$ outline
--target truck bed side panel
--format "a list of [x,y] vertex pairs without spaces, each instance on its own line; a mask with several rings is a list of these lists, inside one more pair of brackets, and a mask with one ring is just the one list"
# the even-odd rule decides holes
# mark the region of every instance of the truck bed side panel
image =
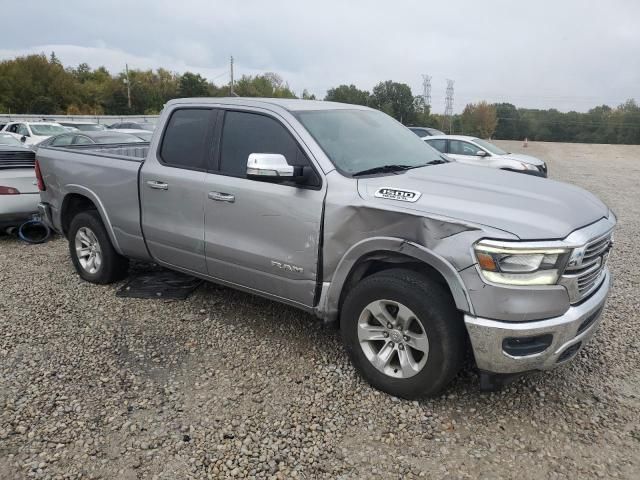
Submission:
[[54,225],[61,231],[61,216],[65,198],[72,194],[81,195],[88,198],[96,205],[116,250],[124,256],[145,260],[149,258],[141,230],[138,188],[138,174],[141,164],[141,158],[114,155],[114,153],[88,149],[40,148],[37,154],[47,191],[41,193],[42,200],[51,204]]

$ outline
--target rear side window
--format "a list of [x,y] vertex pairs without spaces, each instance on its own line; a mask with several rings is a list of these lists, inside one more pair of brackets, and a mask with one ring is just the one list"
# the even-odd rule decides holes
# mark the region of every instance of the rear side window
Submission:
[[250,153],[274,153],[284,155],[289,165],[308,166],[309,162],[299,148],[296,142],[286,128],[274,119],[263,115],[243,112],[229,111],[225,114],[222,136],[220,166],[221,173],[239,177],[245,177],[248,157]]
[[208,135],[214,110],[206,109],[179,109],[172,114],[165,131],[160,153],[161,160],[168,165],[181,168],[200,170],[205,170],[208,150]]
[[91,144],[94,143],[92,140],[87,137],[80,135],[79,135],[75,137],[74,144],[79,145]]
[[73,139],[73,135],[61,135],[59,136],[54,138],[51,143],[52,146],[67,146],[71,144]]
[[443,153],[445,153],[446,147],[446,140],[442,139],[438,139],[436,140],[426,140],[426,144],[427,143],[434,148],[439,151]]

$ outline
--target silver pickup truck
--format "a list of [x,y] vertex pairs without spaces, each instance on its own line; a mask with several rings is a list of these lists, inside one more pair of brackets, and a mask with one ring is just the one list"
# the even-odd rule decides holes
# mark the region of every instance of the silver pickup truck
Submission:
[[578,187],[542,178],[450,162],[399,123],[379,111],[352,105],[300,100],[215,98],[174,100],[167,104],[149,145],[45,147],[37,150],[37,170],[41,191],[40,211],[51,227],[67,237],[72,261],[81,278],[94,283],[111,283],[126,276],[129,258],[147,261],[292,305],[339,325],[348,353],[359,373],[376,388],[409,399],[441,392],[459,370],[470,345],[485,388],[497,386],[505,377],[522,372],[549,369],[569,361],[594,336],[611,285],[606,263],[616,219],[611,210],[593,195]]

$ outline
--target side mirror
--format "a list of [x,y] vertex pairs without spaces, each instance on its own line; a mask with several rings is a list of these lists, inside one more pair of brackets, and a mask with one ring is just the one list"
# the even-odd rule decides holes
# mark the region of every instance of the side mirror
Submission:
[[26,136],[23,135],[20,139],[21,142],[24,143],[26,142]]
[[248,178],[258,180],[274,181],[294,178],[301,175],[302,167],[295,167],[288,164],[284,155],[280,154],[260,153],[251,153],[248,158],[246,173]]
[[479,150],[476,152],[476,156],[483,157],[488,156],[487,152],[483,150]]

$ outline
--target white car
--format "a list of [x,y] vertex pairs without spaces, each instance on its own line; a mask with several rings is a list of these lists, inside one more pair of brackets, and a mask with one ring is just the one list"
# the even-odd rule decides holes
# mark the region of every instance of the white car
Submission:
[[9,228],[18,226],[30,219],[37,211],[37,206],[40,200],[34,168],[35,153],[10,134],[0,131],[0,230],[5,230]]
[[445,136],[428,136],[421,139],[437,150],[458,162],[479,166],[483,166],[533,175],[547,178],[548,168],[544,161],[532,156],[507,152],[485,140],[471,136],[447,135]]
[[68,130],[58,123],[52,122],[11,122],[6,125],[2,131],[11,135],[26,145],[34,145],[52,136],[67,132]]

